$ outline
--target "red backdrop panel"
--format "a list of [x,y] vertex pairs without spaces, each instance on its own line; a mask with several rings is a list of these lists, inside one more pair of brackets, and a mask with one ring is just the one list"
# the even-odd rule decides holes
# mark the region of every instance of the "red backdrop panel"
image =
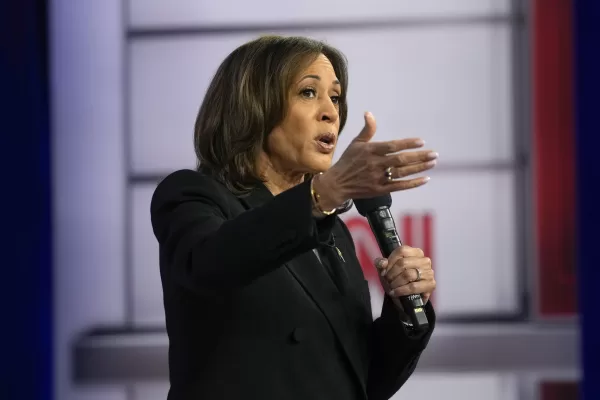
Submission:
[[569,315],[577,313],[575,269],[575,215],[574,130],[572,30],[572,0],[538,0],[534,2],[533,25],[534,40],[533,65],[534,89],[534,122],[536,189],[538,275],[538,311],[541,316],[554,316]]

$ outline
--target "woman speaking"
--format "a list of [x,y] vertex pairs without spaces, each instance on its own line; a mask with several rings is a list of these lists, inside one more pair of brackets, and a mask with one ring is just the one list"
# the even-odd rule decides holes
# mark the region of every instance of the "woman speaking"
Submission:
[[351,201],[419,187],[427,182],[427,178],[406,178],[434,167],[437,153],[419,150],[424,143],[417,138],[379,142],[373,140],[376,128],[373,115],[365,114],[365,124],[335,165],[331,165],[336,143],[346,121],[348,76],[345,57],[333,47],[307,38],[268,36],[246,43],[231,53],[221,64],[208,89],[195,123],[195,149],[198,160],[198,170],[181,170],[168,175],[156,188],[151,205],[152,226],[160,248],[160,268],[169,341],[170,399],[276,399],[281,400],[388,399],[404,384],[415,368],[433,330],[435,315],[429,302],[424,308],[430,325],[425,330],[413,327],[395,297],[422,293],[425,303],[436,286],[430,261],[420,249],[402,246],[385,259],[375,260],[386,293],[380,317],[373,321],[368,287],[356,256],[352,237],[338,214],[353,206]]

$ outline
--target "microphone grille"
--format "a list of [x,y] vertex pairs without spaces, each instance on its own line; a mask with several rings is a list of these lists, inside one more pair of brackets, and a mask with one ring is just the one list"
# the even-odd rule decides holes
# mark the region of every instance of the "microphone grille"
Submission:
[[363,216],[365,216],[369,213],[376,210],[381,207],[390,207],[392,203],[392,199],[390,193],[384,195],[370,198],[358,199],[354,199],[354,203],[356,207],[358,212]]

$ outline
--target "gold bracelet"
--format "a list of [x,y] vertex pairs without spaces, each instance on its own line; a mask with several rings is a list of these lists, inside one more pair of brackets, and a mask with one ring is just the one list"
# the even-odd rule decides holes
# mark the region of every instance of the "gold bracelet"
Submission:
[[[314,186],[313,184],[316,178],[316,176],[311,179],[310,188],[312,197],[315,208],[321,213],[326,216],[332,215],[333,214],[337,211],[337,207],[331,210],[332,211],[327,211],[323,210],[319,203],[320,197],[320,195],[314,190]],[[318,174],[322,176],[322,172]]]

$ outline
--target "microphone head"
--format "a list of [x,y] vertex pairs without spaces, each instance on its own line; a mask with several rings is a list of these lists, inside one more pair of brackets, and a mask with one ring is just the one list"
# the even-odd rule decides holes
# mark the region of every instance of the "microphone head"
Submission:
[[365,216],[371,212],[383,207],[391,208],[392,200],[390,193],[378,197],[359,199],[355,199],[354,202],[358,212],[363,216]]

